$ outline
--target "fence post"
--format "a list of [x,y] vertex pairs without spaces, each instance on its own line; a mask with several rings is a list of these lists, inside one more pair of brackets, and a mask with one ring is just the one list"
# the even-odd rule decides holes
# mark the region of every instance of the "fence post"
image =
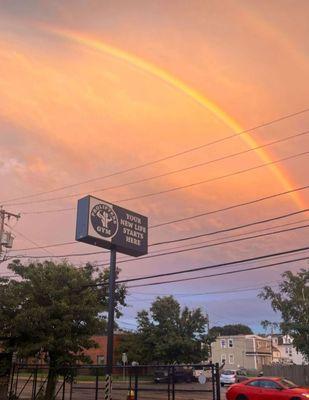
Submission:
[[212,386],[212,390],[213,400],[216,400],[216,378],[214,366],[215,365],[211,364],[211,374]]
[[36,364],[36,366],[33,378],[32,391],[32,395],[31,399],[35,400],[36,396],[36,391],[37,377],[38,371],[38,367]]
[[134,391],[134,400],[138,400],[138,367],[135,367],[135,376]]
[[216,378],[216,399],[219,400],[221,399],[221,394],[220,377],[220,368],[218,363],[215,364]]
[[98,392],[99,376],[99,371],[97,367],[96,370],[96,379],[95,386],[96,384],[95,391],[95,400],[98,400]]
[[62,396],[62,400],[65,400],[65,387],[66,383],[65,379],[65,375],[64,373],[63,382]]
[[170,366],[168,366],[168,400],[170,400],[170,381],[171,379]]
[[173,364],[172,369],[172,400],[175,400],[175,367]]
[[17,395],[18,386],[19,372],[19,365],[17,365],[16,379],[15,384],[15,389],[14,394]]
[[10,383],[9,394],[9,398],[10,400],[13,394],[13,388],[15,372],[15,365],[16,365],[13,361],[11,369]]

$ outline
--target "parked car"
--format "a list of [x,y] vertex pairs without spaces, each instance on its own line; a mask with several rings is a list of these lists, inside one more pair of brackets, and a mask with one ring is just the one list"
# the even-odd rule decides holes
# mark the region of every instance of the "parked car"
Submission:
[[201,365],[199,368],[199,366],[195,366],[193,369],[193,376],[196,381],[198,381],[200,375],[205,375],[208,382],[212,380],[212,373],[211,369]]
[[174,378],[174,381],[176,383],[184,382],[189,383],[194,381],[193,370],[192,368],[185,368],[181,366],[176,366],[172,369],[171,367],[170,369],[164,368],[159,368],[155,370],[154,377],[154,382],[157,383],[165,383],[172,382]]
[[226,393],[226,399],[229,400],[294,400],[309,399],[309,389],[302,388],[287,380],[282,378],[264,378],[254,378],[242,383],[238,383],[230,386]]
[[220,382],[221,386],[232,384],[244,381],[248,379],[248,378],[247,374],[245,370],[241,369],[242,370],[225,370],[221,372],[220,378]]

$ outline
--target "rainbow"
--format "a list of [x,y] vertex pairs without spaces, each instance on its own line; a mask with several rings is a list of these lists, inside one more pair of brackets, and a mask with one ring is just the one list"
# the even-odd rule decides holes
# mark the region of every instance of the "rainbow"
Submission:
[[[87,47],[107,54],[117,59],[125,62],[133,66],[158,78],[192,99],[201,106],[207,109],[227,126],[235,132],[241,132],[245,130],[239,123],[216,104],[204,95],[167,71],[143,59],[116,47],[110,45],[102,41],[74,31],[51,27],[43,28],[52,33]],[[280,182],[285,190],[292,190],[293,186],[283,170],[277,165],[268,166],[274,175]],[[249,133],[245,132],[240,136],[251,149],[260,145]],[[272,161],[272,158],[268,151],[261,149],[256,149],[255,152],[263,162],[268,163]],[[291,196],[296,205],[301,208],[305,206],[300,194],[292,193]]]

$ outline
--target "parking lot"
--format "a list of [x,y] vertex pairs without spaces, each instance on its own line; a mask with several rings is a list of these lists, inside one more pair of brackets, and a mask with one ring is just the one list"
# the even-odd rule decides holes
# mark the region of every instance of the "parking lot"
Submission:
[[[175,400],[213,400],[212,387],[212,383],[207,383],[203,385],[197,383],[179,383],[175,385]],[[59,392],[56,399],[81,400],[94,400],[96,397],[96,388],[94,382],[79,382],[72,385],[65,385],[64,391],[60,384],[59,384],[57,389]],[[167,384],[157,384],[150,382],[140,382],[139,385],[138,396],[138,400],[173,400],[172,393],[170,390],[170,398],[168,395],[168,388]],[[128,383],[122,382],[117,382],[113,384],[113,400],[126,400],[128,393]],[[32,384],[30,381],[25,387],[19,397],[20,399],[27,400],[31,399],[32,393]],[[98,388],[98,399],[104,398],[104,382],[100,382]],[[18,384],[17,394],[21,391],[25,383],[22,379]],[[221,400],[225,399],[225,394],[226,390],[224,387],[221,391]]]

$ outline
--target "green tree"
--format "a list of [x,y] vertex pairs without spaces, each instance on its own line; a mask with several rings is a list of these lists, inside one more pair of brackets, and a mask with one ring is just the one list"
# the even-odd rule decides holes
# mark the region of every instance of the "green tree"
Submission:
[[309,362],[309,269],[301,269],[299,272],[294,274],[290,271],[285,272],[282,276],[283,280],[279,285],[279,291],[277,292],[268,286],[264,287],[263,291],[258,295],[265,300],[270,300],[273,310],[281,314],[282,321],[280,324],[281,331],[285,334],[289,334],[293,339],[293,343],[295,346],[306,358]]
[[253,332],[249,326],[242,324],[229,324],[221,327],[220,326],[216,326],[212,327],[209,331],[209,334],[215,337],[219,336],[242,335],[253,334]]
[[136,333],[131,333],[124,336],[120,347],[120,351],[128,353],[128,357],[130,361],[137,361],[141,363],[171,363],[175,362],[184,363],[192,363],[199,362],[207,357],[206,350],[202,345],[207,323],[207,317],[203,315],[200,308],[190,310],[186,307],[181,310],[180,304],[171,296],[157,297],[153,303],[149,311],[144,310],[138,313],[137,318],[138,329]]
[[[45,395],[46,400],[52,399],[54,394],[58,376],[63,370],[62,366],[73,366],[80,362],[90,362],[82,351],[97,346],[90,336],[104,331],[106,326],[106,318],[103,313],[107,310],[108,294],[108,270],[101,273],[96,268],[89,264],[84,268],[77,268],[66,262],[56,264],[50,261],[23,265],[19,260],[15,260],[7,267],[19,277],[15,280],[0,279],[0,330],[2,334],[2,347],[9,352],[16,352],[19,357],[35,356],[39,352],[45,354],[48,359],[50,367]],[[125,304],[125,298],[126,290],[124,286],[118,286],[116,292],[116,316],[120,315],[120,306]],[[100,283],[106,284],[102,286],[96,286]]]

